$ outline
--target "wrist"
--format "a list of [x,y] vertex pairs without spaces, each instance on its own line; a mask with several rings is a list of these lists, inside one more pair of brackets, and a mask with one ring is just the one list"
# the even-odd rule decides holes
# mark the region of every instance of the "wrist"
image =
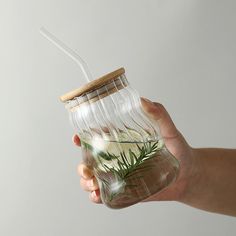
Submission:
[[199,186],[201,186],[201,182],[204,181],[203,172],[203,164],[201,161],[201,149],[199,148],[190,148],[189,164],[185,171],[185,176],[184,178],[185,182],[183,190],[181,195],[178,201],[188,204],[192,204],[191,203],[198,194],[196,194],[200,191]]

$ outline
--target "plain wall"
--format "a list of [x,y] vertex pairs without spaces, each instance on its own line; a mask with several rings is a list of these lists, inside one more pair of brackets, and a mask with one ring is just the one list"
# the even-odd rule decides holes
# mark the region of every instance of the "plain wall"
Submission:
[[0,83],[1,100],[0,133],[0,235],[9,236],[16,236],[108,235],[161,235],[192,236],[206,235],[223,236],[236,234],[236,218],[201,211],[176,202],[160,202],[140,204],[121,210],[110,210],[104,206],[90,203],[86,193],[80,189],[76,168],[81,159],[81,151],[71,143],[71,137],[74,132],[69,123],[67,113],[58,98],[61,94],[84,84],[83,76],[78,66],[39,34],[39,27],[44,26],[77,51],[88,62],[95,78],[124,65],[130,84],[139,91],[141,95],[163,103],[171,114],[176,124],[191,145],[195,147],[206,147],[210,146],[236,148],[235,124],[236,118],[235,100],[236,74],[236,1],[224,0],[145,0],[141,1],[129,0],[20,0],[0,0]]

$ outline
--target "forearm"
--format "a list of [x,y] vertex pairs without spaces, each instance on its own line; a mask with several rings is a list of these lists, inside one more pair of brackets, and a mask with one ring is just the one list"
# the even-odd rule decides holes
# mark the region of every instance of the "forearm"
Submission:
[[194,207],[213,212],[236,216],[236,150],[208,148],[202,149],[193,149],[194,157],[194,167],[187,186],[185,192],[183,199],[181,201],[185,203]]

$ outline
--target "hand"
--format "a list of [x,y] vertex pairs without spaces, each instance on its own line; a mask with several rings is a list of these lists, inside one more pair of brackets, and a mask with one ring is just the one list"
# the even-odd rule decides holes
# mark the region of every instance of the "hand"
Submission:
[[[155,194],[144,200],[145,201],[153,201],[170,200],[183,201],[186,193],[188,189],[191,184],[191,178],[194,174],[194,159],[193,150],[187,143],[182,135],[177,129],[174,124],[171,118],[165,108],[160,104],[141,97],[141,102],[144,110],[147,114],[153,121],[158,123],[160,130],[161,134],[168,149],[180,162],[180,173],[175,183],[172,184],[168,187],[159,193]],[[82,163],[78,167],[78,172],[81,177],[81,187],[86,191],[91,192],[89,196],[90,200],[96,203],[101,203],[100,193],[97,181],[93,174],[92,170]],[[74,134],[73,138],[73,142],[78,146],[80,146],[80,140],[78,136]]]

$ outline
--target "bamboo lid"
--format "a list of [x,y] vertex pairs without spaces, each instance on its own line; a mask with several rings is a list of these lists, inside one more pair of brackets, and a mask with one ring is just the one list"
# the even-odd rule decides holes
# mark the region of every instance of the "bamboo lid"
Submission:
[[125,73],[125,69],[124,68],[120,68],[116,70],[99,78],[92,81],[76,89],[65,94],[60,97],[61,102],[65,102],[74,98],[75,97],[81,96],[83,94],[87,92],[95,90],[104,85],[115,79]]

